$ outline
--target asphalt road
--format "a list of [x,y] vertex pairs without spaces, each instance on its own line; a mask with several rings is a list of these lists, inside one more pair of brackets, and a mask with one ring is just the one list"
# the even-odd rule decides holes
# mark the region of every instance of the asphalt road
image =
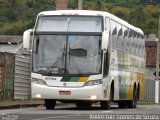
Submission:
[[99,106],[100,105],[93,105],[91,109],[80,109],[76,108],[76,106],[72,104],[66,104],[64,105],[60,105],[56,106],[55,110],[46,110],[45,107],[41,106],[32,108],[26,108],[12,109],[0,110],[0,120],[132,120],[138,119],[141,120],[160,120],[160,105],[138,105],[136,109],[119,109],[118,106],[114,105],[112,106],[111,110],[101,110]]

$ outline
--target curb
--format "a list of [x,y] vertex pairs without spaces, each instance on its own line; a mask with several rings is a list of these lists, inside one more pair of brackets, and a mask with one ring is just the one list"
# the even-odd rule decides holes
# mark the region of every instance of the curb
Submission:
[[[43,101],[42,103],[24,103],[18,104],[14,103],[16,104],[4,105],[0,105],[0,110],[9,109],[23,108],[34,107],[43,107],[44,105]],[[57,106],[64,105],[64,103],[58,102],[56,104]]]
[[4,106],[0,106],[0,110],[7,109],[12,109],[21,108],[34,107],[43,106],[43,104],[15,104],[17,105],[12,105]]

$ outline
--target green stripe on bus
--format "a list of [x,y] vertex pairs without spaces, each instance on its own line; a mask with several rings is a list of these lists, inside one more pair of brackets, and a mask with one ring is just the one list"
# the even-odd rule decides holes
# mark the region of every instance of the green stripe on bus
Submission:
[[119,95],[121,100],[127,99],[126,98],[126,81],[125,74],[124,69],[125,71],[124,66],[124,52],[123,51],[119,51],[118,49],[117,53],[118,57],[118,72],[119,86]]
[[81,77],[72,77],[70,80],[70,82],[78,82],[80,78]]
[[63,77],[61,80],[61,82],[78,82],[80,78],[81,77]]
[[122,100],[126,99],[126,83],[125,72],[123,71],[119,71],[119,75],[120,73],[119,78],[120,84],[120,88],[119,88],[120,90],[119,95],[121,100],[122,98]]
[[124,68],[124,55],[123,51],[119,51],[118,49],[117,53],[118,57],[118,69],[119,69],[123,70]]
[[69,82],[72,77],[64,77],[60,80],[63,82]]

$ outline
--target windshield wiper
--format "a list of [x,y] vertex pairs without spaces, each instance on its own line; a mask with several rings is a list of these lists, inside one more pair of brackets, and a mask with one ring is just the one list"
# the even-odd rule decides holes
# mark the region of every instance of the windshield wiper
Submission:
[[[58,56],[59,56],[56,62],[50,67],[49,74],[54,70],[51,68],[58,68],[59,70],[59,67],[57,67],[57,63],[58,65],[59,61],[62,61],[62,67],[64,63],[63,64],[65,55],[65,51],[66,49],[64,44],[64,48],[63,46],[62,50],[59,51]],[[62,52],[62,53],[61,54],[61,52]]]
[[[55,67],[58,63],[61,60],[62,61],[62,66],[63,66],[64,58],[65,57],[65,50],[66,48],[65,48],[65,44],[64,47],[62,48],[62,50],[60,50],[60,52],[58,54],[59,57],[58,57],[59,59],[57,59],[57,61],[51,66],[51,68]],[[62,52],[62,53],[61,53]],[[61,53],[61,54],[60,53]]]
[[79,74],[83,74],[82,73],[80,69],[75,61],[74,57],[72,55],[71,59],[72,57],[72,61],[75,68]]

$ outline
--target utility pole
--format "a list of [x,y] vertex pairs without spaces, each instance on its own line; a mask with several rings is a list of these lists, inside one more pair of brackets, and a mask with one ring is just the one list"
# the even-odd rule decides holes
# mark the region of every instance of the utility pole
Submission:
[[160,55],[158,54],[160,54],[159,49],[160,51],[159,47],[160,49],[160,15],[159,17],[158,29],[158,33],[157,46],[157,53],[156,66],[156,75],[155,88],[155,103],[159,103],[159,71],[160,73],[159,67],[160,61],[159,63],[160,59]]
[[82,10],[83,4],[83,0],[78,0],[78,10]]

